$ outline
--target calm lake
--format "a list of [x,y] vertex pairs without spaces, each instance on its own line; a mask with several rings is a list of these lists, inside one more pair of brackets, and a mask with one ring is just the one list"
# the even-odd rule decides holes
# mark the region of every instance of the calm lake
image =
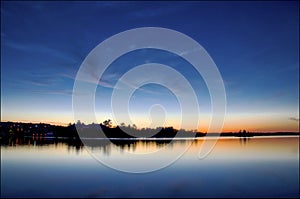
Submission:
[[[168,140],[115,140],[114,143],[108,142],[102,145],[85,147],[78,141],[64,139],[28,138],[11,139],[1,145],[1,197],[299,197],[299,137],[294,136],[288,137],[273,137],[230,138],[226,137],[219,138],[215,146],[209,155],[202,159],[198,158],[199,151],[205,139],[201,138],[194,140],[176,140],[169,144]],[[133,166],[148,168],[152,164],[165,160],[181,150],[186,144],[190,144],[189,149],[173,163],[161,169],[144,173],[129,173],[110,168],[107,162],[115,165],[114,167],[127,169]],[[155,152],[155,158],[150,158],[143,160],[131,159],[130,154],[146,154]],[[163,153],[158,153],[162,149],[166,149]],[[103,160],[104,164],[98,160]]]

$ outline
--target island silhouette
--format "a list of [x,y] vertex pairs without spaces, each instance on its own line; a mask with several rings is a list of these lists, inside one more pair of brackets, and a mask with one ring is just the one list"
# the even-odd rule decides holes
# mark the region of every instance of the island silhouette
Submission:
[[[111,120],[108,119],[99,124],[91,123],[93,124],[85,124],[78,121],[75,123],[67,125],[69,126],[54,125],[43,123],[34,123],[12,122],[0,122],[0,139],[5,139],[9,137],[30,137],[34,138],[38,137],[53,138],[70,138],[74,139],[85,138],[93,138],[132,139],[160,138],[164,139],[181,138],[189,138],[209,136],[223,136],[242,137],[265,136],[277,136],[300,135],[300,132],[251,132],[244,130],[240,130],[237,132],[231,132],[213,133],[190,131],[182,129],[179,130],[172,127],[143,128],[139,129],[134,125],[126,125],[122,122],[121,125],[113,126]],[[102,132],[98,131],[101,127]]]

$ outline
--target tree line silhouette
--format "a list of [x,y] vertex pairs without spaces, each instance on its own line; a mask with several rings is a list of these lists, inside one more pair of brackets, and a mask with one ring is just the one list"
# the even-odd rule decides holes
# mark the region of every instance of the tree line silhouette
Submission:
[[[277,132],[273,133],[259,132],[250,132],[245,130],[245,129],[235,133],[230,132],[228,133],[206,133],[193,131],[189,131],[182,129],[178,130],[172,127],[142,128],[138,129],[136,125],[127,125],[127,126],[123,123],[117,126],[113,127],[111,119],[108,119],[99,124],[91,123],[93,124],[85,124],[77,121],[76,125],[71,123],[67,126],[60,126],[42,123],[35,124],[31,123],[11,122],[0,122],[0,137],[1,139],[13,136],[14,137],[26,136],[33,137],[44,137],[61,138],[61,137],[74,138],[75,139],[80,137],[89,138],[174,138],[175,136],[181,138],[187,138],[209,136],[227,136],[244,137],[276,135],[299,135],[299,132]],[[99,131],[100,127],[103,133],[101,134]]]
[[[110,119],[108,119],[99,124],[91,123],[93,124],[85,124],[79,121],[77,121],[76,125],[71,123],[67,126],[60,126],[42,123],[35,124],[31,123],[11,122],[0,122],[0,137],[19,136],[46,137],[51,137],[58,138],[62,137],[77,138],[81,137],[92,138],[172,138],[176,136],[179,137],[194,137],[196,133],[198,137],[199,136],[205,136],[205,133],[183,130],[185,129],[178,130],[172,127],[143,128],[138,129],[136,125],[127,125],[127,126],[123,123],[117,126],[113,127]],[[99,132],[100,127],[104,135]]]

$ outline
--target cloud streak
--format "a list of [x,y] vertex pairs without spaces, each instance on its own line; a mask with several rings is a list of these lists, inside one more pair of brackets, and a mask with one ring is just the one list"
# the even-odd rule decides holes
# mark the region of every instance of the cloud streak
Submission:
[[287,119],[294,121],[299,122],[300,120],[299,118],[294,117],[290,117]]

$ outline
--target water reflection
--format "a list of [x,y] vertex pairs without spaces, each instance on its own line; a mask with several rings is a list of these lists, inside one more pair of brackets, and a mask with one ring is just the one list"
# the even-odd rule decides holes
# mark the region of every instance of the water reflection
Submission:
[[[129,151],[135,153],[161,148],[171,144],[170,153],[171,153],[187,143],[191,143],[190,149],[175,163],[164,169],[151,173],[136,175],[118,172],[102,165],[90,156],[82,142],[76,139],[50,139],[26,137],[15,137],[2,140],[1,153],[2,184],[1,185],[2,197],[122,197],[248,197],[297,197],[299,192],[299,137],[279,137],[223,138],[219,139],[216,146],[206,159],[200,160],[196,157],[204,139],[169,141],[171,140],[112,140],[113,144],[105,140],[88,140],[89,149],[98,150],[109,158],[114,158],[117,162],[126,156],[126,152],[115,156],[116,152]],[[158,158],[165,159],[162,155]]]
[[29,137],[24,136],[18,137],[14,137],[12,136],[5,139],[1,139],[1,145],[5,147],[9,147],[7,146],[14,147],[26,145],[29,146],[38,146],[57,145],[58,143],[62,143],[68,145],[66,146],[74,147],[79,150],[83,147],[83,143],[78,139],[59,139],[55,138],[39,137],[33,137],[35,136]]
[[247,143],[248,142],[249,142],[251,138],[249,137],[241,137],[239,138],[240,144],[242,144],[246,145]]
[[[159,150],[168,146],[171,154],[173,149],[177,150],[189,144],[190,144],[190,153],[192,150],[196,157],[202,144],[206,138],[172,140],[170,139],[125,139],[89,139],[82,141],[78,139],[69,138],[67,139],[49,138],[43,137],[8,137],[10,138],[0,140],[2,147],[18,147],[23,146],[32,147],[53,146],[57,149],[58,145],[62,145],[69,151],[74,151],[78,154],[82,153],[86,148],[92,151],[97,151],[109,157],[114,152],[119,152],[119,154],[125,151],[132,153],[145,153]],[[215,147],[208,158],[221,157],[246,158],[253,157],[257,158],[270,157],[282,157],[285,153],[284,157],[299,157],[294,155],[299,154],[299,137],[267,137],[223,137],[219,139]],[[215,139],[213,138],[207,138],[208,139]]]
[[[157,148],[161,148],[167,145],[173,146],[172,139],[154,139],[150,140],[130,139],[85,139],[83,144],[82,140],[74,138],[57,138],[37,137],[31,136],[33,137],[29,137],[24,136],[20,137],[14,137],[12,136],[5,139],[0,140],[2,146],[7,147],[15,147],[27,145],[28,146],[45,146],[52,145],[56,146],[60,143],[65,145],[69,148],[74,148],[79,153],[84,147],[88,147],[92,150],[96,149],[101,151],[108,155],[111,147],[115,146],[121,150],[136,151],[137,146],[141,146],[143,148],[151,148],[155,147]],[[176,143],[181,143],[192,142],[192,140],[187,140],[181,139],[176,141]]]

